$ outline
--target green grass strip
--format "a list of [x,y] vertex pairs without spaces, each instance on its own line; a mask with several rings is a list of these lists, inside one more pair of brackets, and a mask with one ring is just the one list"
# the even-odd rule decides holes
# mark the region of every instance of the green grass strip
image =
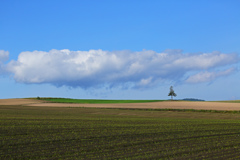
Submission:
[[[138,108],[105,108],[93,107],[91,108],[100,109],[111,109],[126,110],[134,110],[149,111],[165,111],[180,112],[198,112],[213,113],[229,113],[240,114],[240,110],[227,111],[225,110],[204,110],[200,109],[202,110],[192,109],[170,109],[166,108],[162,109],[154,109]],[[88,108],[86,107],[80,107],[83,108]]]
[[227,100],[225,101],[208,101],[211,102],[216,102],[229,103],[240,103],[240,100]]
[[78,99],[62,98],[39,98],[39,97],[36,99],[42,100],[49,101],[47,102],[62,103],[73,103],[90,104],[106,104],[123,103],[140,103],[153,102],[157,102],[166,101],[164,100],[111,100],[89,99]]

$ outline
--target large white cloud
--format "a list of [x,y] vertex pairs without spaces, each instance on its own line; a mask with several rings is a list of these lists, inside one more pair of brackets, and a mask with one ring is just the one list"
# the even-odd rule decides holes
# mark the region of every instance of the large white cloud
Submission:
[[[185,54],[180,50],[167,50],[161,53],[150,50],[144,50],[139,52],[123,51],[112,51],[112,52],[100,50],[80,51],[72,51],[65,49],[63,50],[50,50],[49,52],[37,51],[20,53],[17,60],[11,61],[8,65],[8,70],[14,74],[14,78],[17,82],[26,83],[49,83],[58,86],[66,85],[72,87],[80,87],[84,88],[93,87],[98,87],[104,85],[108,85],[110,86],[130,84],[135,87],[148,87],[160,81],[176,81],[183,80],[183,78],[188,72],[195,71],[201,72],[220,67],[234,64],[239,62],[239,58],[237,54],[226,54],[218,52],[193,54]],[[185,82],[194,82],[196,78],[190,78]],[[211,79],[219,77],[218,75]]]

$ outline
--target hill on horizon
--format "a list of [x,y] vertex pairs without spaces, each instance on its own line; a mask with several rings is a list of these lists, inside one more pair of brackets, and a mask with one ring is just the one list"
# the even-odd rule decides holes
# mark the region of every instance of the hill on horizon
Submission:
[[181,100],[188,101],[205,101],[205,100],[193,98],[185,98]]

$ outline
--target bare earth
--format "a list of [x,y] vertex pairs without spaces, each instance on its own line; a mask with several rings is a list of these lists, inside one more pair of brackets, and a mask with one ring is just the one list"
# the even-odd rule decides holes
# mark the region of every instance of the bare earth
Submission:
[[3,105],[17,105],[26,106],[47,107],[84,107],[105,108],[130,108],[151,109],[186,109],[207,110],[240,110],[240,103],[217,102],[203,102],[173,101],[154,102],[148,103],[133,103],[113,104],[83,104],[63,103],[50,103],[39,100],[29,99],[0,99],[0,106]]
[[0,106],[3,105],[21,105],[25,106],[23,105],[38,104],[42,103],[44,102],[33,99],[0,99]]

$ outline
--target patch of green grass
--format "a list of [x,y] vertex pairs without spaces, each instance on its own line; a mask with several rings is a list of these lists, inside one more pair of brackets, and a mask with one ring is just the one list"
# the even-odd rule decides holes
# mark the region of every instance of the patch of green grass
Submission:
[[0,106],[0,159],[6,160],[11,159],[239,159],[240,147],[239,141],[240,135],[240,114],[224,113],[200,112],[168,110],[137,110],[86,108],[73,108],[14,106]]
[[138,110],[153,111],[166,111],[181,112],[202,112],[217,113],[229,113],[236,114],[240,114],[240,111],[238,110],[228,110],[230,111],[226,110],[212,110],[196,109],[171,109],[167,108],[159,109],[148,109],[132,108],[117,108],[115,109],[130,110]]
[[160,102],[165,100],[111,100],[95,99],[78,99],[62,98],[36,98],[39,99],[51,102],[58,103],[74,103],[91,104],[103,104],[124,103],[138,103],[155,102]]
[[208,101],[211,102],[217,102],[230,103],[240,103],[240,100],[227,100],[225,101]]

